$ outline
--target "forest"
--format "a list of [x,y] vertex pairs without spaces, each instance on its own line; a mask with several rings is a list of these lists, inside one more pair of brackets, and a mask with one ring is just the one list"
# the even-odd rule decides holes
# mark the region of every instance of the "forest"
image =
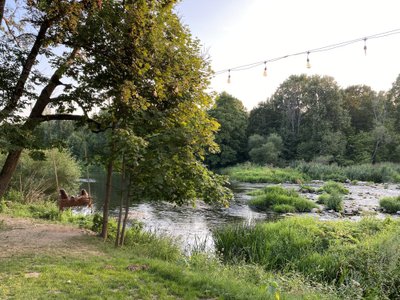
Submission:
[[214,168],[220,168],[250,160],[252,163],[263,165],[286,166],[295,161],[318,162],[343,166],[359,164],[375,164],[381,162],[399,162],[400,140],[399,132],[400,116],[400,75],[394,82],[391,89],[387,91],[375,91],[366,85],[339,87],[334,78],[323,76],[292,75],[280,85],[273,95],[267,101],[261,102],[248,113],[240,100],[224,92],[217,97],[216,104],[209,112],[222,126],[215,139],[221,148],[221,153],[208,156],[207,163]]

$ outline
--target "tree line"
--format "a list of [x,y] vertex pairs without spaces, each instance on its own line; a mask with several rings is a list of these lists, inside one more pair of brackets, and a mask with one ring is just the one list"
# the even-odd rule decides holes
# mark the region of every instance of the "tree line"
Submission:
[[249,160],[259,164],[284,165],[293,160],[316,161],[326,163],[336,163],[340,165],[347,165],[363,163],[374,163],[387,161],[400,162],[400,75],[395,81],[390,90],[377,92],[367,85],[357,85],[341,88],[331,76],[308,76],[303,74],[291,76],[281,84],[270,98],[258,104],[248,114],[241,101],[224,92],[219,95],[215,105],[210,111],[210,115],[216,118],[221,125],[221,129],[217,135],[216,140],[221,149],[221,153],[210,155],[207,160],[210,166],[218,168]]

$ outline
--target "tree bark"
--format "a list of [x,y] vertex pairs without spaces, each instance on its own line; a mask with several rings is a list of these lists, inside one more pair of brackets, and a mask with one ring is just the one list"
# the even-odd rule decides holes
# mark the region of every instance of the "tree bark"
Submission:
[[104,204],[103,209],[103,220],[101,236],[104,240],[106,240],[108,235],[108,221],[109,205],[111,197],[112,183],[113,162],[113,159],[111,158],[108,164],[107,168],[106,189]]
[[129,213],[130,201],[130,194],[129,192],[131,188],[131,182],[132,184],[131,178],[128,174],[129,178],[129,183],[127,188],[128,192],[128,193],[125,198],[125,212],[122,229],[120,241],[120,246],[123,246],[124,244],[125,237],[125,233],[128,217]]
[[5,5],[6,0],[0,0],[0,26],[1,26],[3,18],[4,13]]
[[122,166],[120,190],[121,190],[120,200],[120,204],[118,218],[117,232],[115,242],[115,247],[121,246],[120,245],[120,238],[121,228],[122,216],[124,200],[124,195],[125,195],[124,191],[125,185],[124,187],[125,181],[125,171],[124,160],[123,158]]
[[7,189],[13,175],[18,164],[19,159],[22,152],[22,149],[18,149],[9,152],[2,169],[0,173],[0,198],[3,197]]

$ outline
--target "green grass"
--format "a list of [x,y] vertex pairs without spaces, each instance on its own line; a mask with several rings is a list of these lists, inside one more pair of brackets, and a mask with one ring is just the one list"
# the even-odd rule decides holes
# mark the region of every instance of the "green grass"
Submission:
[[336,182],[332,181],[328,181],[317,191],[322,192],[324,192],[318,198],[318,199],[317,203],[325,205],[326,209],[329,210],[333,210],[337,212],[339,212],[343,211],[344,207],[343,202],[343,195],[349,193],[349,190],[343,186],[343,184]]
[[[220,260],[204,254],[197,254],[189,257],[182,254],[174,242],[167,238],[144,232],[137,226],[128,232],[126,247],[116,249],[111,242],[105,242],[94,236],[85,236],[78,242],[86,245],[81,255],[64,253],[60,255],[57,251],[47,252],[43,250],[35,253],[16,254],[0,260],[0,299],[275,299],[279,296],[283,299],[338,299],[336,292],[331,286],[315,283],[295,272],[284,274],[278,272],[274,273],[267,271],[261,266],[240,263],[236,265],[224,264]],[[96,227],[98,219],[92,222]],[[76,240],[70,240],[72,246]],[[19,206],[18,211],[23,211]]]
[[252,192],[251,194],[256,196],[249,203],[249,205],[258,209],[259,210],[267,211],[271,210],[278,213],[297,212],[306,212],[311,211],[312,208],[317,207],[315,203],[305,198],[300,196],[299,193],[291,189],[286,189],[280,186],[270,186],[261,190]]
[[50,201],[41,201],[41,200],[28,204],[17,202],[6,201],[2,200],[4,201],[0,201],[0,212],[11,216],[18,217],[23,217],[47,220],[67,224],[76,224],[84,228],[91,228],[93,224],[92,219],[94,218],[88,215],[88,216],[76,214],[72,213],[71,209],[68,209],[63,212],[60,212],[56,202]]
[[287,182],[294,183],[303,183],[312,180],[319,180],[343,182],[347,180],[355,181],[363,181],[379,183],[392,182],[400,182],[400,164],[391,163],[367,164],[348,166],[339,166],[334,164],[330,165],[312,162],[297,162],[292,164],[292,168],[273,168],[254,165],[247,163],[223,169],[222,172],[230,177],[230,179],[242,182],[259,183],[283,183]]
[[287,168],[286,169],[276,168],[263,167],[249,164],[244,164],[224,169],[222,172],[230,177],[230,179],[242,182],[259,183],[282,183],[286,182],[295,183],[300,183],[309,180],[307,176],[296,170]]
[[342,194],[349,194],[349,190],[348,189],[344,187],[344,185],[338,182],[330,181],[328,181],[317,191],[321,192],[325,192],[329,194],[335,193]]
[[385,197],[380,200],[380,207],[384,209],[385,212],[390,213],[395,213],[399,211],[400,211],[400,197]]
[[317,180],[330,180],[342,182],[346,180],[357,181],[368,181],[377,183],[392,182],[399,182],[400,178],[400,164],[390,163],[366,164],[347,166],[339,166],[334,164],[330,165],[312,162],[307,163],[305,162],[295,163],[294,168],[298,171],[305,174],[311,178]]
[[364,219],[360,222],[342,221],[319,221],[314,219],[295,217],[267,223],[260,223],[253,226],[244,225],[227,227],[216,230],[213,234],[216,246],[224,262],[233,263],[241,261],[262,266],[267,270],[288,272],[295,271],[317,282],[333,284],[344,298],[355,299],[400,299],[400,221],[390,220]]

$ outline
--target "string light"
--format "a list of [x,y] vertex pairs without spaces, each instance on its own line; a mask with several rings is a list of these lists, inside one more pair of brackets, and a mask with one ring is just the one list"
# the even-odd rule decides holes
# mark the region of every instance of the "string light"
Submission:
[[264,61],[264,67],[263,76],[266,77],[267,77],[268,73],[267,75],[267,68],[266,61]]
[[365,57],[367,54],[367,45],[366,44],[367,38],[364,38],[364,49]]
[[367,47],[366,43],[367,39],[376,39],[394,35],[400,34],[400,28],[392,30],[388,31],[379,33],[376,34],[342,42],[321,47],[305,51],[290,54],[261,61],[239,66],[232,68],[221,70],[214,73],[215,75],[219,75],[228,72],[228,83],[231,83],[230,71],[242,71],[254,68],[264,64],[264,75],[266,72],[266,64],[269,63],[274,62],[291,57],[307,54],[307,68],[310,68],[311,66],[309,59],[309,55],[312,53],[323,52],[334,50],[334,49],[344,47],[355,43],[364,42],[364,52],[366,56],[367,51]]

